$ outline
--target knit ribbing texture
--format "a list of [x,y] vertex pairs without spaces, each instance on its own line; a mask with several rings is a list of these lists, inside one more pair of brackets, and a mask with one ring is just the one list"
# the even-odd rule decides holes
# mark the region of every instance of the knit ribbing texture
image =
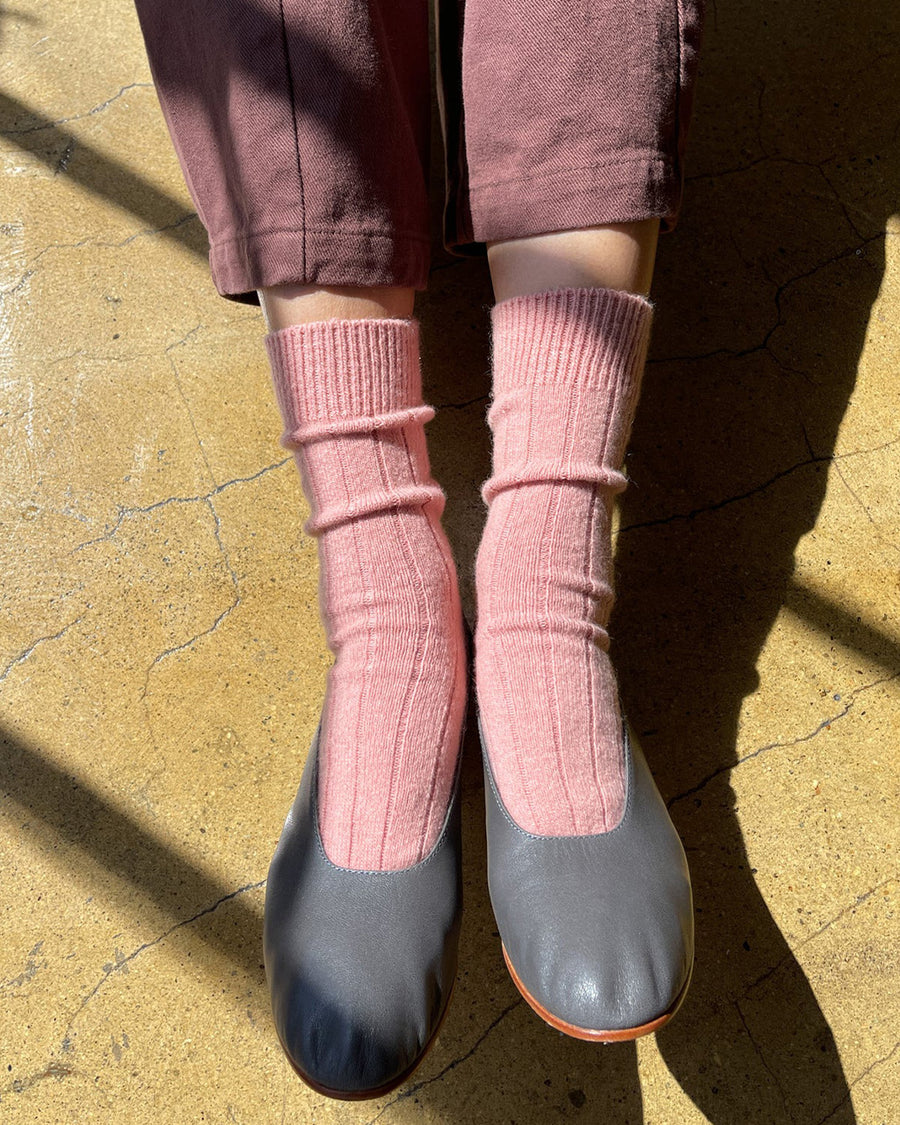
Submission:
[[611,513],[615,495],[626,487],[622,464],[640,389],[652,318],[652,304],[640,295],[600,288],[564,288],[505,300],[492,308],[493,400],[487,417],[494,436],[492,475],[482,489],[489,512],[476,563],[478,618],[476,636],[476,691],[492,769],[506,808],[521,827],[537,835],[562,836],[607,832],[619,824],[625,804],[624,755],[617,684],[608,653],[607,625],[612,605]]
[[445,496],[431,476],[423,424],[434,414],[422,401],[418,321],[394,319],[332,320],[290,326],[265,337],[275,389],[285,426],[282,444],[294,450],[311,513],[305,529],[317,538],[320,568],[320,603],[328,643],[336,658],[329,672],[319,750],[319,827],[326,853],[333,864],[359,870],[396,870],[421,861],[436,841],[446,814],[456,768],[466,691],[465,651],[456,570],[440,521]]

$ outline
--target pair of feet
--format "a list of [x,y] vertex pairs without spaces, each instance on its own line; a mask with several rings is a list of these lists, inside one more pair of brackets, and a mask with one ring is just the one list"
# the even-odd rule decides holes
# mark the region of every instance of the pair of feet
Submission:
[[[460,802],[458,770],[438,838],[421,861],[397,870],[365,871],[334,865],[326,856],[319,827],[320,724],[294,801],[269,869],[265,904],[264,955],[276,1031],[292,1066],[308,1085],[327,1096],[349,1100],[381,1097],[409,1078],[435,1040],[447,1010],[456,976],[462,905]],[[513,821],[497,789],[483,732],[489,889],[505,959],[514,983],[531,1007],[553,1028],[580,1039],[601,1042],[627,1041],[657,1030],[675,1014],[687,991],[693,962],[693,922],[690,881],[683,849],[637,743],[626,726],[623,733],[626,806],[619,824],[610,832],[579,837],[528,834]]]
[[[312,511],[307,530],[319,537],[322,611],[335,660],[302,805],[288,825],[269,880],[278,888],[267,916],[267,961],[281,1036],[304,1077],[342,1072],[349,1054],[367,1058],[329,1090],[382,1088],[372,1077],[410,1059],[433,1033],[436,1005],[421,1005],[422,988],[446,1002],[449,946],[455,947],[458,850],[452,842],[457,764],[468,680],[455,568],[440,522],[445,497],[430,475],[423,425],[432,413],[422,402],[418,326],[414,320],[330,320],[287,328],[267,338],[276,392]],[[605,629],[612,603],[610,524],[613,496],[626,485],[620,470],[639,390],[653,309],[643,297],[603,288],[555,290],[501,302],[492,312],[494,394],[488,418],[494,435],[493,471],[482,492],[490,509],[475,569],[478,606],[475,679],[486,759],[491,892],[513,977],[531,1003],[556,1026],[591,1039],[644,1026],[613,1004],[617,1029],[592,1020],[610,1001],[583,1011],[563,993],[636,992],[632,971],[605,955],[601,974],[619,976],[601,987],[594,966],[575,964],[588,947],[624,940],[614,920],[600,944],[580,929],[593,926],[592,909],[576,924],[566,921],[567,901],[557,900],[561,874],[577,902],[592,894],[621,915],[617,893],[590,883],[584,850],[565,856],[572,841],[628,841],[626,806],[635,790]],[[320,841],[323,885],[345,877],[356,923],[379,914],[372,888],[401,900],[411,872],[427,869],[428,935],[406,949],[410,972],[415,1002],[389,1019],[387,1056],[311,999],[309,958],[329,927],[305,932],[315,893],[304,890],[303,872],[316,868],[312,839]],[[351,942],[340,969],[328,954],[316,996],[328,976],[350,975],[334,995],[354,1010],[367,977],[393,975],[364,950],[367,932]],[[684,972],[684,933],[683,886],[676,911],[664,905],[667,953],[665,995]],[[682,855],[669,841],[667,864],[678,887],[686,883]],[[524,878],[538,896],[522,916],[517,889]],[[633,862],[620,856],[607,873],[631,880]],[[655,953],[637,975],[660,975]],[[581,950],[567,955],[560,924]],[[420,917],[423,903],[413,894],[406,909]],[[398,951],[407,940],[392,928],[389,942]],[[376,1026],[382,1017],[370,1010],[361,1022]],[[549,921],[543,938],[533,910]],[[376,1007],[394,1012],[396,997]]]

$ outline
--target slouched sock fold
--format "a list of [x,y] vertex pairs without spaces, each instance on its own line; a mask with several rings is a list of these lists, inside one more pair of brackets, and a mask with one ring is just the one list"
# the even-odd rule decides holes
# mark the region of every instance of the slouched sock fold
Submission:
[[457,761],[466,690],[465,648],[455,565],[440,521],[446,498],[430,473],[424,426],[434,413],[422,400],[418,321],[411,319],[331,320],[290,326],[265,338],[276,394],[285,426],[283,444],[293,449],[311,511],[305,530],[317,538],[320,567],[320,603],[328,644],[334,654],[323,712],[319,770],[319,825],[325,851],[334,864],[360,870],[393,870],[419,862],[436,842],[446,813]]
[[652,304],[642,296],[604,288],[566,288],[504,300],[492,309],[493,397],[488,419],[494,438],[492,474],[482,489],[489,512],[477,559],[476,691],[494,776],[509,812],[522,828],[540,835],[579,835],[610,831],[624,812],[624,756],[617,684],[609,656],[607,626],[614,598],[611,550],[611,517],[614,498],[627,484],[621,468],[638,398],[652,321]]

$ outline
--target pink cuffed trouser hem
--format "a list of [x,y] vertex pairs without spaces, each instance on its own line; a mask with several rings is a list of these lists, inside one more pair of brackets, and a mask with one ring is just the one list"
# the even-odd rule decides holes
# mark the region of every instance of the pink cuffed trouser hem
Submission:
[[[214,282],[222,295],[251,301],[260,287],[290,284],[426,287],[430,262],[431,79],[428,0],[190,0],[135,0],[159,98],[191,196],[208,233]],[[442,240],[448,252],[483,256],[487,242],[608,223],[660,218],[663,231],[675,227],[683,198],[685,148],[699,56],[704,0],[487,0],[435,0],[437,98],[446,163]]]
[[213,281],[220,294],[238,297],[260,288],[290,283],[330,286],[354,285],[375,287],[388,285],[424,289],[429,274],[430,243],[422,238],[382,233],[356,233],[337,230],[309,232],[302,229],[285,229],[229,238],[211,244],[209,258]]
[[[649,155],[643,158],[616,161],[598,166],[555,172],[529,181],[526,198],[511,206],[511,200],[522,184],[516,181],[492,183],[481,186],[469,185],[469,196],[473,219],[473,241],[480,242],[519,238],[524,228],[534,235],[546,231],[574,229],[607,223],[633,222],[656,217],[660,218],[664,229],[672,229],[676,223],[681,195],[681,182],[673,161],[663,156]],[[474,230],[481,232],[482,238],[474,237]]]

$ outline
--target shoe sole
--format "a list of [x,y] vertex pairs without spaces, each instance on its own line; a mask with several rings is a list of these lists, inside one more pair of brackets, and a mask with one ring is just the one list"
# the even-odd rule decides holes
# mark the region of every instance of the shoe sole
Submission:
[[669,1022],[681,1006],[691,981],[693,964],[684,985],[673,1003],[663,1014],[651,1021],[631,1028],[602,1030],[581,1027],[567,1022],[552,1014],[531,995],[520,979],[507,953],[505,946],[501,943],[504,960],[511,977],[518,990],[529,1005],[549,1026],[576,1039],[595,1042],[615,1042],[630,1041],[655,1032]]
[[305,1073],[292,1059],[279,1035],[279,1042],[291,1067],[302,1081],[315,1092],[332,1099],[344,1101],[356,1101],[373,1100],[387,1095],[407,1081],[422,1063],[434,1044],[441,1030],[453,997],[455,984],[451,988],[445,1008],[433,1033],[415,1062],[397,1077],[379,1087],[363,1090],[345,1091],[324,1086]]

